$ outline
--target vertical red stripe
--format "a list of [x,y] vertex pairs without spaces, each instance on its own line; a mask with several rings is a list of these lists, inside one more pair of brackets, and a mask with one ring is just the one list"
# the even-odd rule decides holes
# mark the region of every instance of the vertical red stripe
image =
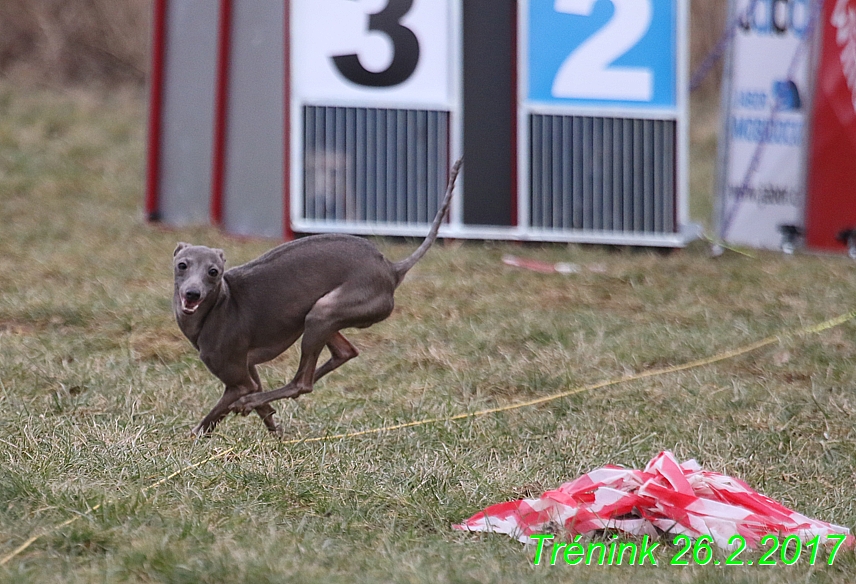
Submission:
[[286,0],[284,11],[284,110],[283,149],[284,162],[283,167],[283,236],[286,241],[293,240],[295,236],[293,231],[290,214],[291,208],[290,200],[291,194],[291,121],[290,117],[291,105],[291,77],[290,25],[290,12],[291,2]]
[[161,140],[163,89],[165,62],[166,24],[166,8],[167,0],[155,0],[153,6],[153,23],[152,56],[150,75],[149,115],[148,142],[145,205],[146,216],[151,222],[160,220],[159,195]]
[[212,171],[211,220],[214,225],[221,226],[223,222],[226,144],[227,136],[227,118],[229,73],[231,41],[232,0],[220,0],[220,19],[218,35],[218,53],[215,107],[213,158]]

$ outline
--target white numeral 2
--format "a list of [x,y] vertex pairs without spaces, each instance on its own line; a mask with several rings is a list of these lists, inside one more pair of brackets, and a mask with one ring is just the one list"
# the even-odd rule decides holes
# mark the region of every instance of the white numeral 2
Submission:
[[[652,18],[652,0],[611,0],[614,6],[614,14],[607,24],[584,42],[567,57],[559,69],[552,86],[552,96],[558,98],[601,99],[637,101],[651,101],[653,97],[653,73],[651,69],[640,67],[610,67],[613,62],[635,46],[645,35],[649,29]],[[586,16],[590,16],[597,0],[555,0],[555,12]]]

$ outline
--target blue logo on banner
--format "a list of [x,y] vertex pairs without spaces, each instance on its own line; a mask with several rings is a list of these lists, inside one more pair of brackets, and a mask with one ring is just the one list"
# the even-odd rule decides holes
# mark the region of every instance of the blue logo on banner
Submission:
[[774,81],[773,88],[773,92],[776,98],[778,109],[782,111],[799,111],[802,107],[802,101],[796,83],[790,80]]
[[667,108],[676,106],[677,30],[675,0],[529,0],[529,100],[555,104],[573,104],[641,108]]

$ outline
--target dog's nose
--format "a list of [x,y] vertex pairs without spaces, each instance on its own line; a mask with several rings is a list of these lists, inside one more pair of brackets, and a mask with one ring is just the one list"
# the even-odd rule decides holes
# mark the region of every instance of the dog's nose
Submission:
[[195,302],[199,300],[201,296],[200,292],[196,290],[189,290],[185,292],[185,299],[191,302]]

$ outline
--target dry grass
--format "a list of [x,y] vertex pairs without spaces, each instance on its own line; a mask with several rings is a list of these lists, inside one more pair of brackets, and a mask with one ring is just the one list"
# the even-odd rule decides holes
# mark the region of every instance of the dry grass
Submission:
[[[553,582],[852,582],[856,569],[852,551],[838,557],[834,566],[727,567],[585,568],[531,566],[533,552],[504,537],[454,533],[449,527],[489,503],[532,495],[607,462],[639,467],[662,448],[737,477],[809,515],[851,526],[856,525],[853,501],[856,325],[850,323],[820,335],[796,338],[723,364],[624,385],[499,415],[341,441],[287,445],[269,439],[256,419],[228,419],[213,439],[193,444],[186,434],[216,399],[221,389],[180,334],[170,316],[170,254],[177,239],[224,247],[232,265],[254,258],[273,242],[233,240],[209,228],[163,231],[142,223],[143,103],[135,90],[118,91],[109,98],[78,90],[59,95],[0,85],[0,425],[0,557],[34,534],[46,534],[0,571],[0,581],[283,582]],[[854,265],[844,258],[758,254],[758,260],[730,254],[713,262],[702,244],[669,255],[637,250],[468,243],[434,248],[399,291],[395,315],[383,324],[351,335],[363,355],[323,381],[312,396],[277,407],[291,437],[317,436],[500,405],[634,372],[685,362],[853,309]],[[83,81],[113,79],[109,67],[80,55],[80,46],[102,46],[128,64],[120,78],[140,80],[148,31],[126,25],[147,18],[148,2],[0,3],[0,71],[13,75]],[[716,131],[716,76],[693,101],[692,216],[709,226]],[[725,3],[693,0],[693,62],[715,42]],[[607,268],[566,277],[515,271],[499,262],[505,253]],[[269,387],[293,373],[296,357],[290,353],[261,371]],[[93,6],[122,34],[88,36]],[[149,490],[159,479],[230,448],[234,451]],[[380,241],[389,257],[404,257],[413,246]],[[77,515],[82,519],[58,530],[53,527]]]
[[[823,334],[794,339],[721,364],[622,385],[504,414],[346,440],[286,445],[269,438],[256,418],[228,419],[214,438],[193,443],[187,433],[222,391],[177,330],[170,313],[170,254],[177,239],[224,247],[232,264],[250,260],[273,242],[234,240],[208,227],[165,232],[142,222],[143,101],[132,92],[112,94],[24,92],[0,83],[0,458],[0,556],[35,534],[46,534],[0,571],[0,581],[299,582],[554,582],[572,580],[595,582],[852,582],[856,569],[852,551],[839,556],[834,566],[727,567],[585,568],[531,566],[533,551],[506,537],[454,533],[449,526],[490,503],[539,492],[607,462],[638,467],[663,448],[735,476],[808,515],[856,526],[852,489],[856,464],[856,373],[853,369],[856,325],[849,323]],[[398,291],[396,312],[387,322],[351,335],[364,354],[322,382],[312,396],[277,406],[290,437],[315,436],[485,408],[708,355],[854,309],[855,266],[845,258],[759,253],[757,260],[730,254],[712,261],[701,243],[672,254],[576,246],[471,243],[437,246]],[[502,266],[504,253],[606,268],[570,276],[539,275]],[[693,168],[701,177],[710,175],[709,131],[694,132]],[[262,377],[271,386],[292,374],[294,354],[263,368]],[[229,448],[234,451],[147,491],[155,481]],[[381,241],[388,257],[404,257],[413,245]],[[693,194],[710,198],[709,183],[697,178]],[[57,530],[53,527],[77,515],[81,519]]]
[[143,83],[148,69],[148,50],[150,34],[151,0],[37,0],[15,1],[0,1],[0,74],[17,79],[26,78],[55,86],[65,84],[90,84]]

